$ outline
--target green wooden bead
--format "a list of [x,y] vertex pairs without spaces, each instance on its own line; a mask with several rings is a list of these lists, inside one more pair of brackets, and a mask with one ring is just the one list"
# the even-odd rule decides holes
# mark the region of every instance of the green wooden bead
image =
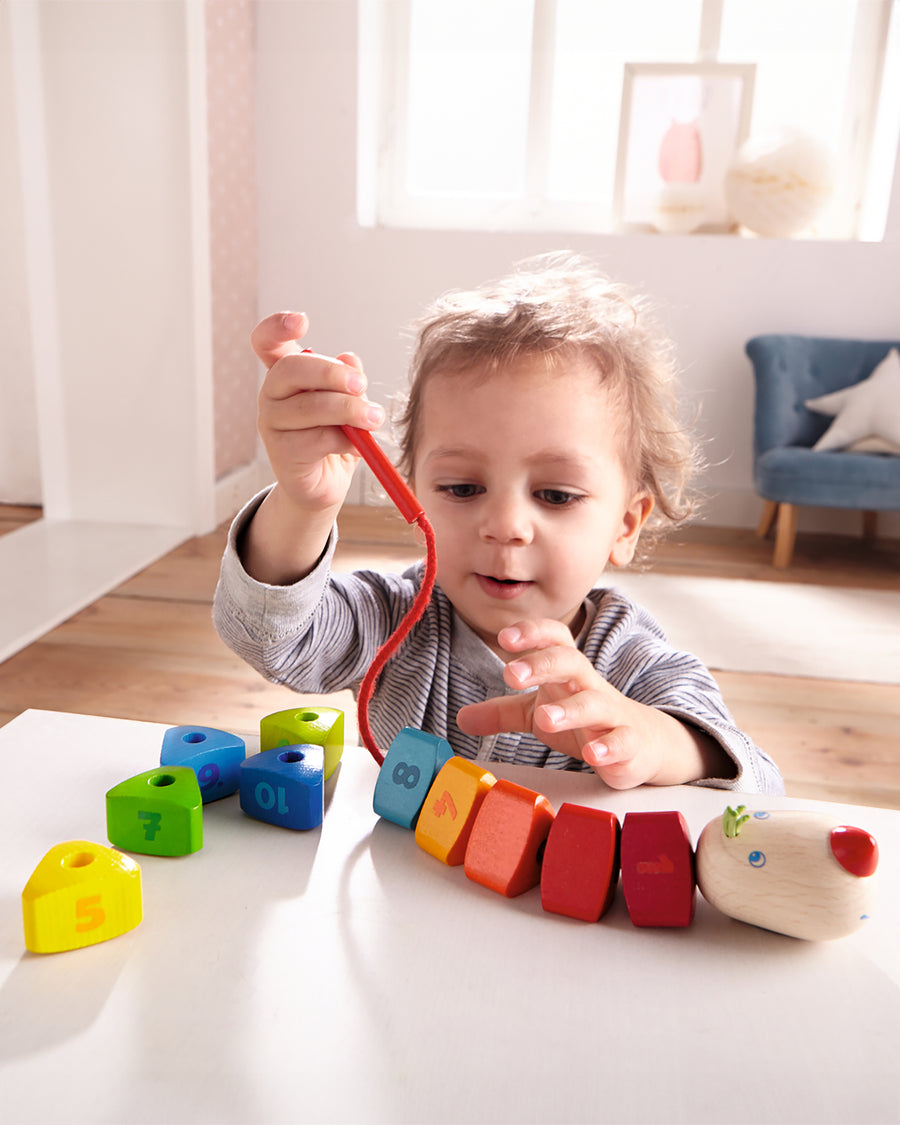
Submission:
[[278,747],[308,744],[322,746],[325,752],[324,779],[330,777],[341,758],[344,744],[344,712],[338,709],[318,706],[285,710],[265,716],[260,723],[260,747],[261,753]]
[[202,812],[202,798],[196,774],[189,767],[167,766],[142,773],[118,784],[106,794],[107,820],[107,834],[111,843],[125,851],[151,855],[180,856],[198,851],[203,845]]

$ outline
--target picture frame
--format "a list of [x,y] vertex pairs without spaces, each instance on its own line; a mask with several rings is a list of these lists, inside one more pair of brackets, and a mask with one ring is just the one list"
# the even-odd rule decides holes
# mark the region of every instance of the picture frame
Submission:
[[700,62],[696,63],[626,63],[624,70],[614,200],[615,227],[623,232],[653,230],[675,233],[728,231],[735,227],[725,200],[724,183],[727,170],[749,132],[756,65]]

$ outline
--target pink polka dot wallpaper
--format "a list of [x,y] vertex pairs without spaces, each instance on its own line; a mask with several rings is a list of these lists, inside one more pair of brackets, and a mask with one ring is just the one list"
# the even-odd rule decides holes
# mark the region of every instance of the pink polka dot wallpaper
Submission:
[[256,403],[260,369],[247,340],[257,317],[257,206],[255,168],[255,31],[254,6],[251,0],[207,0],[206,9],[210,224],[213,335],[215,466],[217,479],[256,458]]

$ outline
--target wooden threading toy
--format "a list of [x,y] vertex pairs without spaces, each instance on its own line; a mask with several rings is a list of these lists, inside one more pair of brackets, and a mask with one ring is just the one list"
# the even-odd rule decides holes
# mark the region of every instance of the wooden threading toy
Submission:
[[[628,914],[636,927],[686,927],[693,920],[697,886],[710,905],[737,920],[810,941],[841,937],[859,928],[870,917],[879,848],[869,833],[816,813],[731,809],[708,823],[693,848],[684,816],[678,811],[628,812],[621,825],[614,813],[565,802],[556,813],[544,795],[494,775],[481,764],[454,755],[448,741],[409,727],[400,731],[385,754],[375,743],[367,712],[380,672],[426,610],[434,587],[437,563],[434,532],[421,506],[369,432],[342,426],[408,523],[417,523],[425,536],[426,556],[422,585],[400,625],[377,653],[362,683],[357,705],[360,737],[380,768],[372,803],[377,815],[413,832],[418,845],[448,865],[462,866],[469,879],[510,898],[539,885],[545,911],[595,923],[610,908],[620,876]],[[323,822],[325,781],[334,772],[343,751],[343,713],[332,708],[300,707],[264,717],[260,724],[261,752],[246,759],[243,740],[208,727],[174,727],[164,734],[159,767],[120,783],[107,793],[108,837],[119,849],[140,854],[182,856],[201,849],[203,804],[239,791],[241,807],[250,817],[289,829],[310,830]],[[34,952],[60,952],[107,940],[137,926],[142,918],[140,867],[121,852],[86,841],[73,841],[53,847],[35,869],[22,894],[26,948]]]

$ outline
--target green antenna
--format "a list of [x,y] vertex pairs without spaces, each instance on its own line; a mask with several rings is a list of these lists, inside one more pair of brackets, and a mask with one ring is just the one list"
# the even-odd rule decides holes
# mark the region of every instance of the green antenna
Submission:
[[723,831],[726,837],[733,838],[738,836],[743,825],[750,819],[750,815],[745,811],[747,806],[739,805],[736,810],[728,807],[723,815]]

